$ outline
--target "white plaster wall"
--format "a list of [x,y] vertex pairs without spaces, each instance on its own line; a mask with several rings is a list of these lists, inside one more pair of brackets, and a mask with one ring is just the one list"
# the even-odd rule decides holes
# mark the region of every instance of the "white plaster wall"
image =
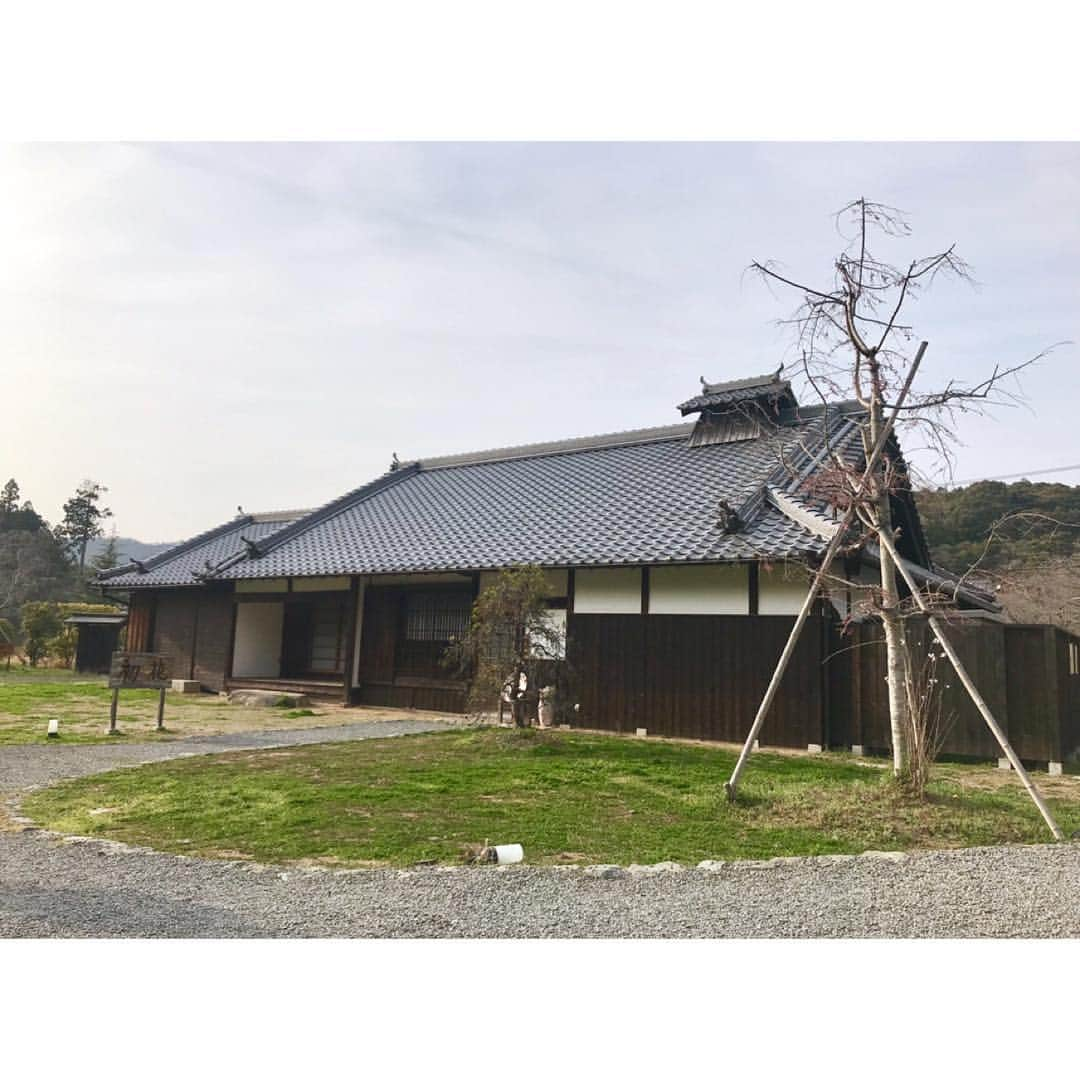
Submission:
[[238,677],[277,677],[280,672],[284,602],[239,602],[237,608],[233,662],[233,674]]
[[234,589],[238,593],[288,592],[288,578],[278,578],[276,579],[262,579],[238,580]]
[[809,581],[805,568],[800,564],[774,564],[771,571],[766,569],[764,565],[759,566],[758,583],[758,612],[762,615],[798,615],[809,589]]
[[637,614],[641,612],[641,570],[635,567],[619,568],[579,569],[575,572],[574,612],[578,614]]
[[343,591],[350,589],[352,579],[348,576],[338,576],[336,577],[294,578],[292,586],[294,592]]
[[736,614],[745,615],[749,613],[749,573],[746,564],[708,566],[659,566],[650,568],[649,589],[649,614]]

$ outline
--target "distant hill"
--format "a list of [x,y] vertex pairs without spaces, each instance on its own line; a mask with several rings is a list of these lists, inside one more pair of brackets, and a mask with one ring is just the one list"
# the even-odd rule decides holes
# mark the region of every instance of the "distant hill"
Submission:
[[[1010,614],[1020,621],[1054,622],[1080,633],[1080,486],[1022,481],[1011,483],[985,481],[959,489],[916,492],[916,499],[933,559],[940,566],[962,573],[978,561],[980,569],[993,584]],[[1007,515],[1015,515],[989,539],[995,523]]]
[[[127,562],[133,559],[144,560],[173,546],[176,542],[144,542],[130,537],[117,537],[118,550],[121,563]],[[102,537],[91,542],[87,549],[87,563],[103,550],[107,542],[107,537]]]

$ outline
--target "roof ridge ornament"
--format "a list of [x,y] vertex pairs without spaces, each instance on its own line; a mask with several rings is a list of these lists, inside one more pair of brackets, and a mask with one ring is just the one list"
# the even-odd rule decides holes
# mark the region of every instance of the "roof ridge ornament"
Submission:
[[721,498],[718,501],[718,523],[722,531],[726,534],[732,534],[742,529],[743,523],[738,512],[727,499]]
[[678,406],[684,416],[693,413],[724,413],[755,406],[762,411],[778,413],[782,410],[797,408],[797,401],[792,391],[790,381],[782,378],[784,367],[782,363],[778,368],[771,372],[739,379],[711,383],[703,376],[699,376],[701,388],[697,395]]

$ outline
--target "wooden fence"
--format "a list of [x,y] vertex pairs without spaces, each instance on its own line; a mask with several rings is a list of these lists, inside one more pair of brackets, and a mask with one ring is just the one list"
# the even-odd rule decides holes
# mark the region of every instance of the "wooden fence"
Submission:
[[[652,734],[741,743],[745,736],[794,619],[784,616],[687,616],[571,615],[568,628],[568,653],[560,716],[578,726],[626,732],[644,727]],[[967,618],[947,627],[950,639],[1022,759],[1035,762],[1065,761],[1080,753],[1080,640],[1054,627],[1004,624]],[[809,620],[760,737],[761,745],[803,747],[812,744],[844,749],[858,744],[870,752],[887,752],[890,742],[885,657],[880,625],[871,622],[854,625],[843,636],[835,619],[819,615]],[[940,680],[942,711],[947,731],[942,753],[990,760],[1001,756],[998,746],[945,659],[938,659],[933,676]],[[924,620],[912,619],[908,624],[917,664],[928,661],[933,638]]]

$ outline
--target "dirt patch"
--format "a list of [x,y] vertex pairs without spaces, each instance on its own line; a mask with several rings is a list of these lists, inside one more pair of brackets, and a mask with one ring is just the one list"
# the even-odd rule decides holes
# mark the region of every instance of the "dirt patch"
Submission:
[[[946,780],[962,788],[992,792],[1006,790],[1026,791],[1019,777],[1014,771],[988,767],[981,769],[951,769],[947,766],[939,766],[935,772],[935,778]],[[1039,792],[1050,797],[1074,799],[1080,794],[1080,776],[1070,775],[1054,776],[1029,770],[1029,774]]]
[[[417,711],[343,706],[337,703],[316,703],[312,708],[295,711],[232,704],[215,694],[186,695],[168,692],[164,716],[166,731],[156,732],[157,695],[153,691],[120,694],[117,726],[121,737],[135,741],[159,742],[192,737],[319,728],[389,720],[424,719],[431,716]],[[40,681],[33,685],[0,682],[0,744],[45,742],[49,721],[55,717],[59,722],[59,743],[108,740],[109,693],[102,683]]]

